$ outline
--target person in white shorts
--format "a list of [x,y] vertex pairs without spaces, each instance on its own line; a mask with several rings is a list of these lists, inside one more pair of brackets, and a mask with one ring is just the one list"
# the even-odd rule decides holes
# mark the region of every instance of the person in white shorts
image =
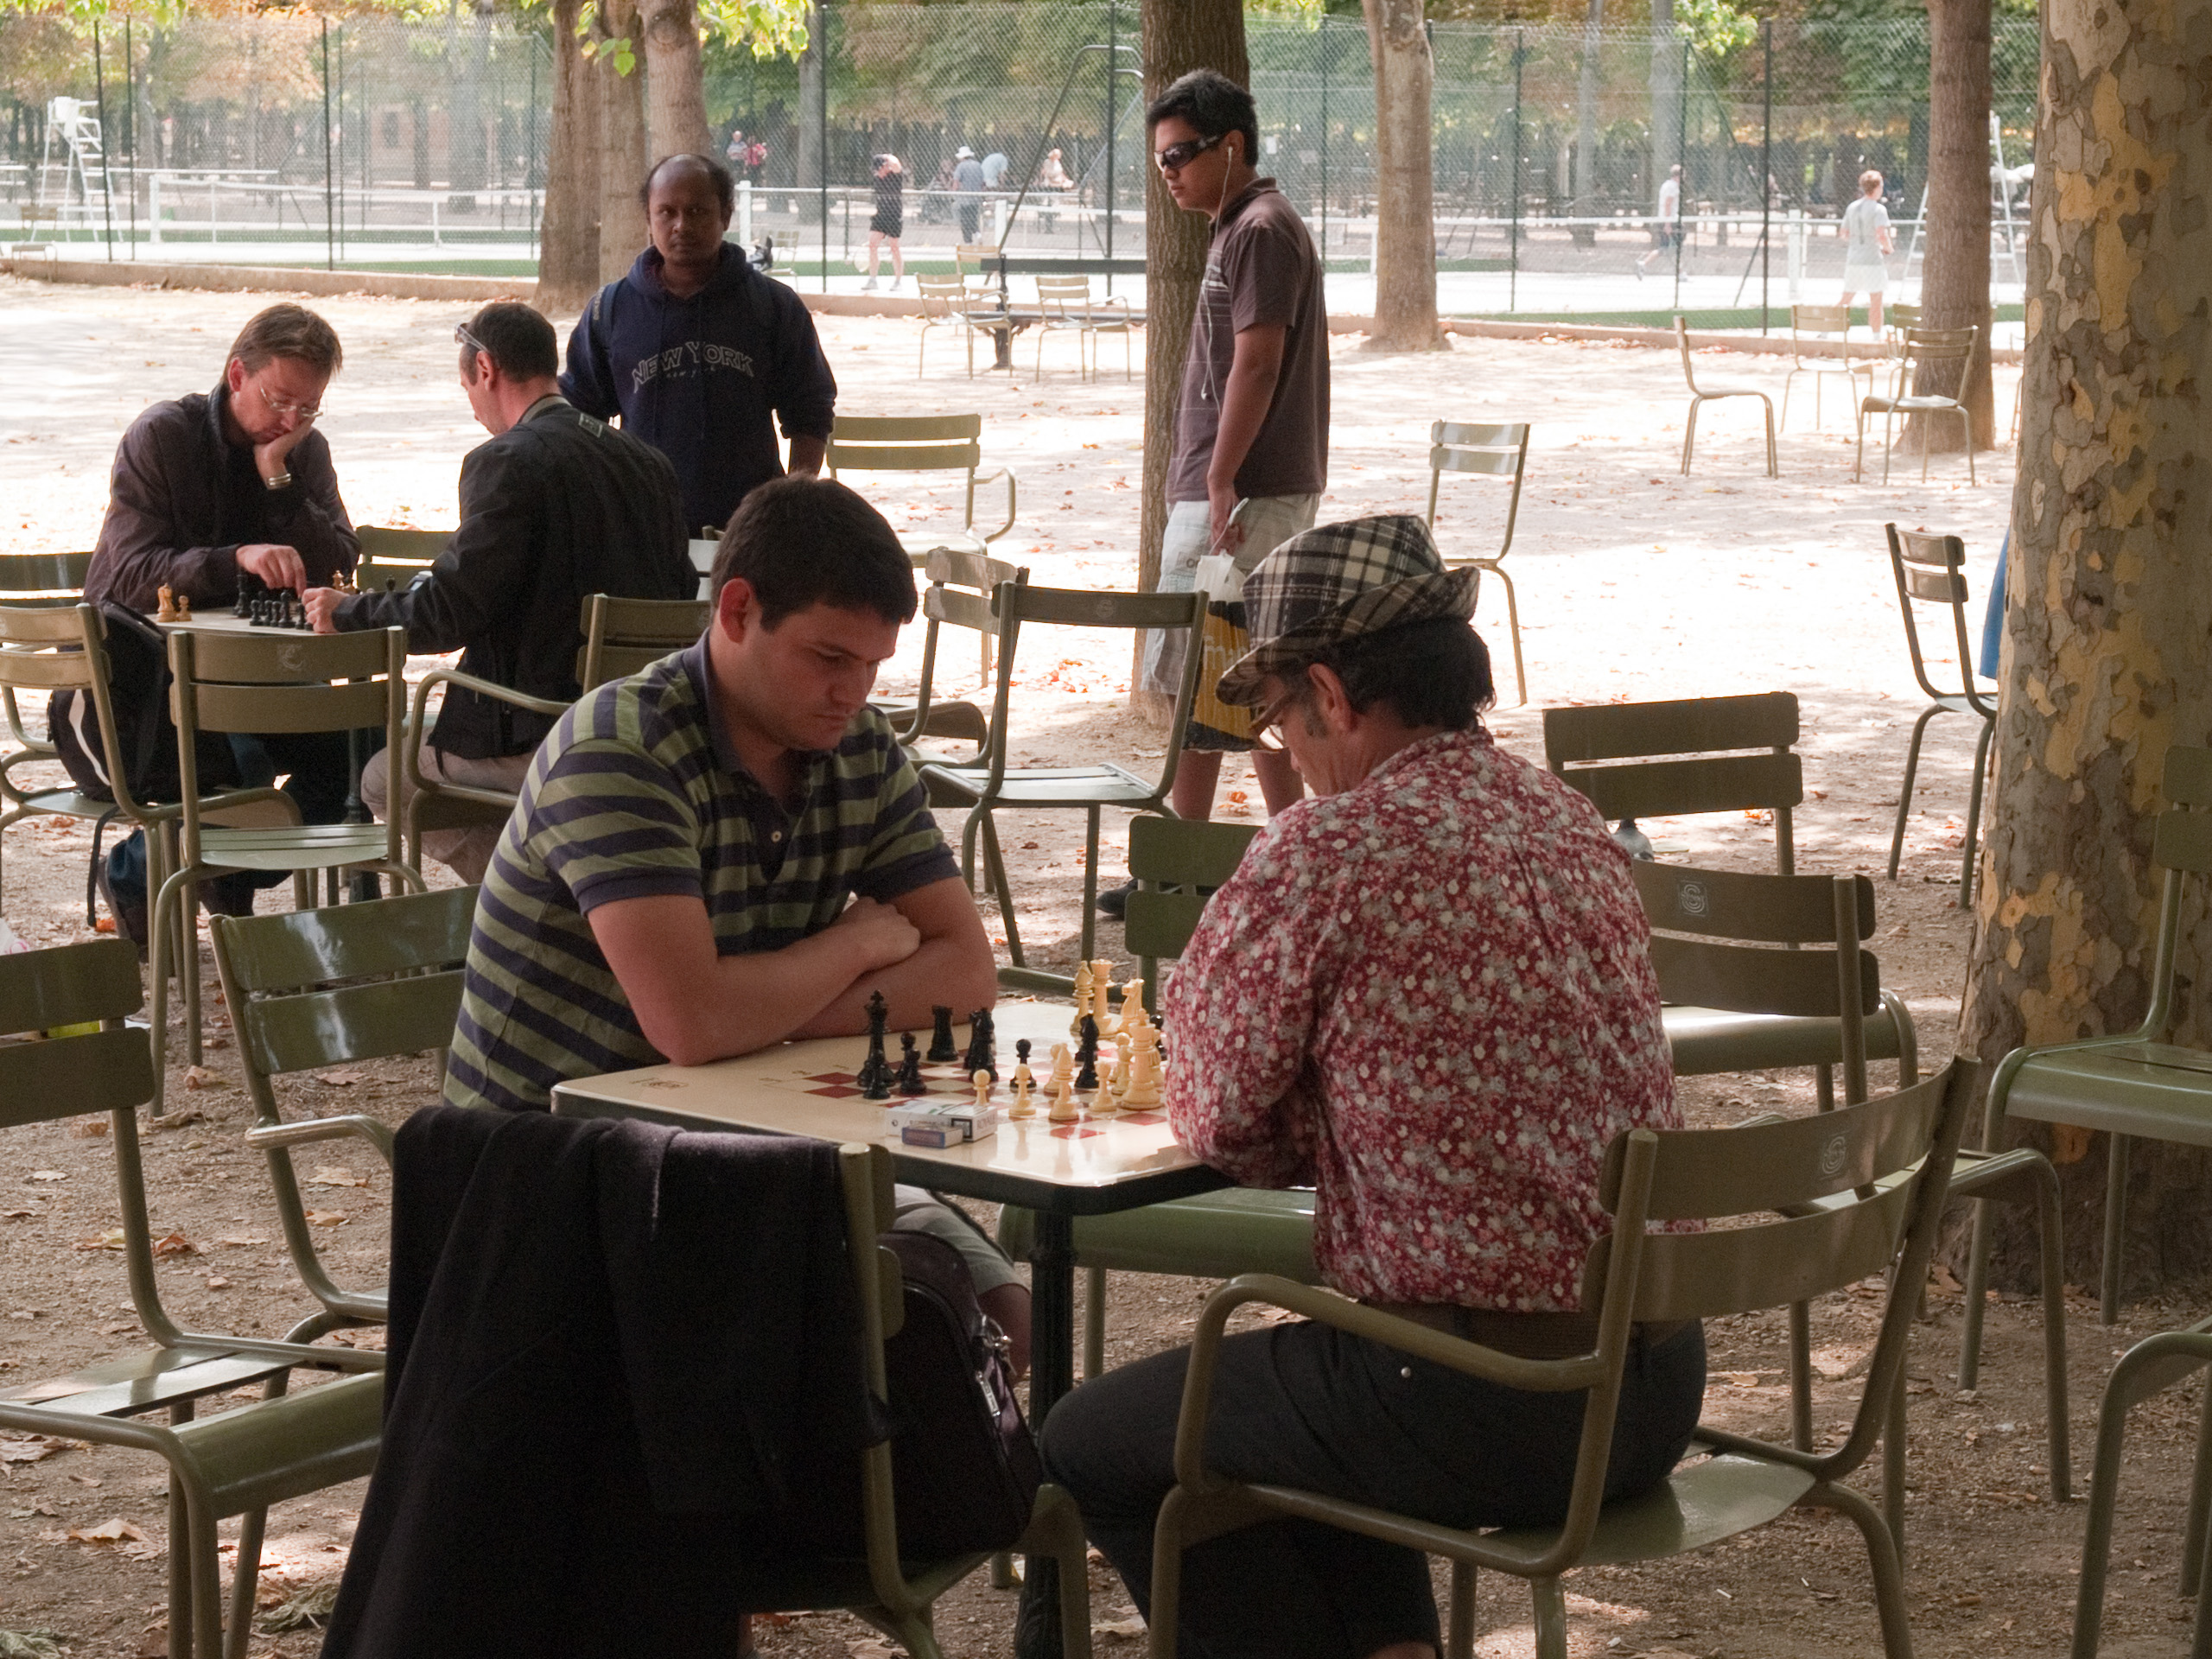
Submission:
[[1846,209],[1840,220],[1847,249],[1841,304],[1847,308],[1859,293],[1867,295],[1870,329],[1879,335],[1887,276],[1885,258],[1894,251],[1890,220],[1880,199],[1884,186],[1883,174],[1870,168],[1859,178],[1861,196]]

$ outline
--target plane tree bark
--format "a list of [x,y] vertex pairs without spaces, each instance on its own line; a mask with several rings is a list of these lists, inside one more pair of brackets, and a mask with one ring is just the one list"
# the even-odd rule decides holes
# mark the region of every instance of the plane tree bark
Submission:
[[1377,197],[1376,295],[1373,325],[1365,347],[1383,350],[1434,350],[1446,344],[1438,315],[1431,130],[1433,64],[1425,26],[1425,0],[1363,0],[1376,81]]

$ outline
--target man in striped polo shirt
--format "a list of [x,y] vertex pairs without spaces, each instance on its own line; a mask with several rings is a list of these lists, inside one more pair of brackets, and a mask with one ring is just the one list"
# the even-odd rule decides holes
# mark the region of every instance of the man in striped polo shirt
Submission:
[[[917,603],[910,561],[885,519],[845,485],[796,475],[756,486],[728,524],[711,575],[716,611],[701,641],[575,703],[538,749],[486,874],[478,904],[444,1095],[448,1103],[544,1110],[558,1082],[669,1061],[692,1065],[751,1052],[786,1039],[862,1033],[872,994],[885,996],[893,1028],[926,1027],[933,1003],[984,1008],[995,1001],[995,963],[975,906],[908,759],[867,696]],[[943,1208],[901,1190],[909,1224],[946,1236],[967,1259],[984,1304],[1026,1352],[1027,1297],[1001,1256]]]

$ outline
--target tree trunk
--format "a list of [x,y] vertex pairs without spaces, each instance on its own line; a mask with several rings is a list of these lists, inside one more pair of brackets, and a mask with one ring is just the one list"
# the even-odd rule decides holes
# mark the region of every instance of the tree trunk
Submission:
[[1683,161],[1681,113],[1681,45],[1673,24],[1673,0],[1651,0],[1649,57],[1651,169],[1645,198],[1656,204],[1659,181],[1666,178],[1670,167]]
[[[2166,751],[2212,739],[2204,644],[2212,628],[2212,569],[2202,549],[2203,503],[2212,490],[2202,441],[2212,383],[2212,219],[2187,209],[2212,171],[2212,117],[2193,79],[2203,57],[2203,7],[2113,9],[2103,0],[2048,0],[2028,262],[2022,459],[2013,505],[1996,769],[1961,1046],[1992,1061],[2012,1047],[2126,1031],[2145,1012],[2159,877],[2149,854]],[[2209,1159],[2200,1151],[2146,1141],[2132,1161],[2127,1262],[2138,1279],[2202,1270],[2212,1256],[2203,1202]],[[2024,1123],[2012,1140],[2049,1147],[2063,1183],[2069,1276],[2088,1281],[2102,1213],[2105,1136]],[[2200,884],[2181,917],[2179,1041],[2212,1045],[2212,1007],[2200,990],[2212,965],[2212,936]],[[2017,1211],[1999,1210],[2000,1259],[2031,1277],[2034,1252]]]
[[[1573,159],[1572,213],[1578,219],[1596,214],[1596,165],[1598,145],[1598,110],[1604,0],[1588,0],[1580,67],[1576,148]],[[1570,235],[1576,246],[1594,246],[1594,227],[1580,225],[1571,227]]]
[[1435,350],[1446,344],[1438,316],[1430,111],[1434,67],[1424,25],[1425,0],[1363,0],[1375,75],[1378,223],[1375,322],[1365,348],[1385,350]]
[[468,8],[474,16],[465,38],[459,27],[462,0],[454,0],[448,35],[448,66],[453,91],[448,108],[448,176],[449,188],[458,194],[482,188],[487,182],[483,91],[490,50],[491,15],[488,0],[481,0]]
[[[1184,365],[1211,226],[1205,216],[1177,208],[1155,168],[1147,162],[1146,215],[1147,372],[1138,588],[1149,592],[1157,587],[1167,505],[1166,496]],[[1142,0],[1141,17],[1144,91],[1147,100],[1158,98],[1181,74],[1199,67],[1211,67],[1243,86],[1250,80],[1241,0]],[[1140,710],[1163,722],[1171,710],[1165,700],[1138,693],[1132,699]],[[1149,156],[1149,132],[1141,137]]]
[[638,31],[636,0],[600,0],[595,30],[603,44],[592,61],[600,92],[600,194],[599,279],[603,283],[626,274],[649,239],[645,213],[637,195],[647,169],[642,55],[636,57],[630,73],[623,74],[612,42],[627,41],[635,52]]
[[552,0],[554,68],[543,214],[540,232],[539,275],[534,303],[550,318],[579,312],[599,285],[600,194],[595,137],[601,126],[599,85],[595,71],[583,58],[575,30],[583,0]]
[[810,0],[807,7],[807,45],[798,61],[799,87],[796,182],[804,188],[818,188],[822,183],[824,162],[822,145],[826,83],[827,34],[823,8],[818,0]]
[[[1995,442],[1990,357],[1990,225],[1991,0],[1929,0],[1931,50],[1930,137],[1922,326],[1932,329],[1976,327],[1980,331],[1976,352],[1961,380],[1957,365],[1936,365],[1920,374],[1915,391],[1958,397],[1967,405],[1974,448],[1988,448]],[[1961,426],[1955,416],[1922,417],[1900,442],[1941,451],[1958,448]]]
[[647,73],[649,152],[653,160],[679,153],[712,154],[712,137],[705,110],[700,32],[695,0],[643,0],[639,7]]

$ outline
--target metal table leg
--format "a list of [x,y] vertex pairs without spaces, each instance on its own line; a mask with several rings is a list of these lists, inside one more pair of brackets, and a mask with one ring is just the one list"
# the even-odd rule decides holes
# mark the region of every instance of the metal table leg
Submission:
[[[1050,1410],[1073,1386],[1074,1259],[1071,1217],[1044,1210],[1037,1213],[1032,1251],[1032,1367],[1029,1399],[1031,1427],[1040,1432]],[[1050,1556],[1026,1557],[1016,1643],[1018,1659],[1061,1659],[1064,1647],[1058,1614],[1058,1563]]]

